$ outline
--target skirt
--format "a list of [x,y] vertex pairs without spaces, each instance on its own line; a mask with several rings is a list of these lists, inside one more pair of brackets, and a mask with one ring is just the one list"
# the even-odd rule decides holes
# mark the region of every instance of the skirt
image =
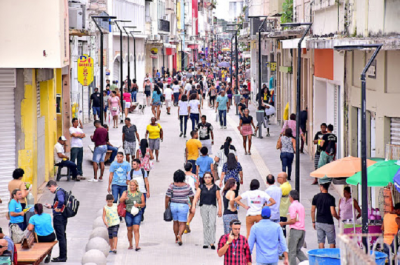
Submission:
[[251,124],[244,124],[246,125],[242,125],[242,129],[241,132],[242,136],[246,136],[254,134],[253,133],[252,129]]

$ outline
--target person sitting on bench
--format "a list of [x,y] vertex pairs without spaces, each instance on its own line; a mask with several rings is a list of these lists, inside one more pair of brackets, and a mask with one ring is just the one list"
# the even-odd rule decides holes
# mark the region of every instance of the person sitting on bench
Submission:
[[69,169],[72,175],[72,179],[76,181],[80,181],[77,177],[78,172],[77,171],[77,165],[73,162],[68,159],[70,158],[65,155],[64,147],[66,146],[66,142],[67,140],[64,136],[60,136],[57,143],[55,144],[54,149],[54,155],[55,165],[58,166],[70,168]]
[[14,262],[15,264],[14,257],[14,244],[11,238],[7,236],[5,236],[1,227],[0,228],[0,256],[10,256],[11,260],[11,262]]

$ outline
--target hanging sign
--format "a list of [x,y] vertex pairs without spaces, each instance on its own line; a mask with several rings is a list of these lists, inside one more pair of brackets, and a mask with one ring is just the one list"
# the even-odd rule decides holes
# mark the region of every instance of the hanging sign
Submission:
[[78,59],[77,63],[78,81],[81,85],[86,86],[90,85],[93,81],[93,60],[89,55],[85,54]]

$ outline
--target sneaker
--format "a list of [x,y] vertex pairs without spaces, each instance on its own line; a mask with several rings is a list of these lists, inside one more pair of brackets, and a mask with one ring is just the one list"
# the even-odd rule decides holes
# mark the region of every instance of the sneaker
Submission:
[[186,138],[186,134],[185,133],[184,138]]
[[98,182],[98,179],[96,179],[92,178],[92,179],[87,180],[90,182]]
[[219,127],[222,129],[224,129],[224,127],[222,126]]
[[181,132],[179,136],[180,137],[182,137],[183,133]]

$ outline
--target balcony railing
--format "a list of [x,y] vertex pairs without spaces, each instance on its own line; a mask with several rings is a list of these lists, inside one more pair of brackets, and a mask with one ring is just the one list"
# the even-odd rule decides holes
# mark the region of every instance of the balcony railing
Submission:
[[161,31],[170,32],[170,22],[167,20],[159,19],[158,25],[158,29]]

